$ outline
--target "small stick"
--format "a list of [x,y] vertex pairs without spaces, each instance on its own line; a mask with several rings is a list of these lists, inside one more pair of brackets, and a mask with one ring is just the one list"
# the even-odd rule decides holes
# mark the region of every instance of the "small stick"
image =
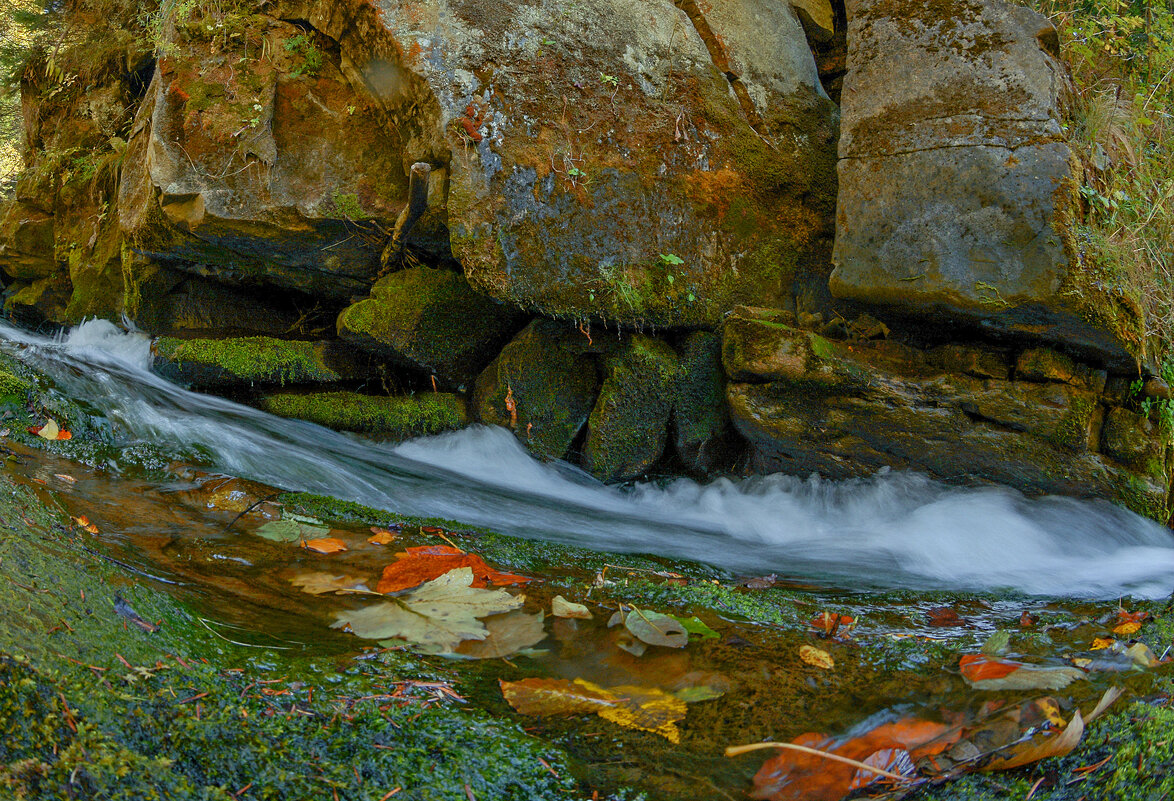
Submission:
[[764,742],[738,746],[730,746],[725,749],[726,756],[731,757],[757,750],[769,748],[777,748],[796,751],[825,758],[831,760],[854,766],[860,769],[902,782],[909,782],[909,778],[859,761],[824,751],[790,743],[772,742]]

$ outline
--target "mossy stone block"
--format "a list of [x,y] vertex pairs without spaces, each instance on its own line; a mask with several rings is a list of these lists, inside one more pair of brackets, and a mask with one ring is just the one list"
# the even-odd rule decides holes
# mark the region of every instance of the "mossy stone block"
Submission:
[[218,339],[180,339],[168,337],[158,338],[155,343],[156,370],[169,379],[206,387],[262,384],[275,385],[329,383],[359,377],[362,373],[362,364],[343,343],[284,340],[261,336]]
[[337,326],[340,337],[374,353],[430,373],[445,383],[456,386],[473,381],[522,322],[518,312],[473,291],[463,276],[453,271],[419,267],[392,273],[375,283],[370,297],[344,309],[338,317]]
[[646,335],[633,335],[620,350],[606,360],[604,380],[599,397],[588,421],[588,432],[582,464],[604,482],[635,478],[645,472],[662,456],[667,440],[667,428],[680,372],[680,364],[676,353],[664,342]]
[[1149,465],[1162,466],[1160,457],[1164,450],[1164,444],[1159,435],[1158,427],[1146,416],[1121,407],[1114,407],[1107,413],[1101,436],[1101,450],[1111,458],[1124,464],[1143,468]]
[[357,432],[383,439],[402,440],[463,428],[469,422],[465,401],[458,395],[446,393],[424,393],[410,396],[382,397],[340,391],[321,393],[274,393],[262,398],[260,404],[264,410],[282,417],[303,419],[332,429]]
[[566,325],[552,321],[535,320],[512,340],[477,380],[472,404],[481,423],[510,427],[534,454],[545,459],[563,458],[589,417],[598,393],[599,383],[595,361],[587,350],[584,337]]
[[725,398],[725,379],[721,360],[722,344],[720,335],[708,332],[694,332],[685,337],[680,346],[680,370],[673,403],[674,443],[678,455],[691,470],[703,472],[713,469],[722,456],[722,445],[729,430],[729,419]]

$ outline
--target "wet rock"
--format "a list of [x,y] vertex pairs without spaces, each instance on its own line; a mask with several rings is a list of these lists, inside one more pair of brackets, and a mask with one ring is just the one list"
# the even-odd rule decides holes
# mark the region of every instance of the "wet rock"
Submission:
[[345,308],[338,317],[337,328],[340,337],[376,354],[431,373],[443,382],[453,386],[470,384],[521,324],[522,318],[518,312],[472,290],[460,274],[452,271],[418,267],[395,272],[381,279],[373,286],[370,297]]
[[1088,388],[1055,382],[1041,383],[977,378],[948,371],[929,358],[918,358],[914,350],[891,342],[853,343],[823,339],[813,348],[810,333],[781,326],[774,328],[774,345],[759,330],[758,351],[796,354],[783,370],[766,361],[763,372],[748,374],[758,383],[732,382],[726,390],[734,426],[751,444],[756,469],[804,474],[815,472],[834,478],[866,475],[883,467],[917,470],[948,481],[988,481],[1017,487],[1029,492],[1108,496],[1146,513],[1165,506],[1165,479],[1123,467],[1117,455],[1096,452],[1102,439],[1099,395]]
[[150,264],[137,266],[138,296],[132,318],[140,328],[156,335],[202,332],[208,334],[243,333],[277,335],[289,333],[297,327],[299,315],[276,307],[261,297],[236,291],[212,280],[193,277],[185,273]]
[[667,440],[669,416],[672,410],[674,389],[679,381],[680,367],[676,353],[664,342],[645,335],[632,335],[616,353],[606,358],[604,364],[605,375],[598,399],[588,421],[588,432],[583,455],[583,466],[604,482],[634,478],[646,472],[663,454]]
[[1005,379],[1010,378],[1010,371],[1004,354],[983,347],[955,344],[936,347],[929,355],[934,364],[948,371],[957,372],[978,378]]
[[436,4],[385,8],[383,20],[408,55],[404,67],[426,79],[443,114],[445,140],[453,155],[448,210],[453,250],[476,288],[528,310],[563,318],[601,317],[627,325],[712,327],[737,303],[780,304],[790,293],[796,263],[825,248],[834,206],[836,109],[819,85],[817,70],[796,14],[787,3],[774,0],[732,0],[710,4],[649,0],[635,6],[625,0],[586,0],[570,8],[461,3],[458,11],[437,14]]
[[54,258],[54,221],[52,216],[41,210],[17,201],[7,205],[0,223],[0,268],[10,277],[23,281],[36,281],[50,276],[57,271],[57,264]]
[[465,401],[458,395],[446,393],[423,393],[409,396],[381,397],[348,392],[327,392],[323,393],[276,393],[263,396],[258,403],[264,410],[279,416],[302,419],[337,430],[352,431],[378,438],[396,441],[461,429],[469,423]]
[[67,275],[56,274],[27,284],[16,284],[9,286],[4,303],[4,308],[12,317],[23,324],[34,327],[44,322],[60,322],[66,320],[66,311],[73,290]]
[[707,332],[694,332],[684,338],[679,347],[679,376],[674,393],[672,417],[676,452],[688,469],[698,472],[706,472],[717,469],[728,460],[734,447],[729,437],[729,420],[725,399],[725,379],[721,359],[721,336]]
[[1154,377],[1147,380],[1143,386],[1142,391],[1145,396],[1150,397],[1167,400],[1174,398],[1174,392],[1168,383],[1161,378]]
[[336,341],[315,342],[277,339],[269,337],[257,336],[219,339],[178,339],[164,336],[153,343],[156,356],[155,370],[169,379],[202,387],[228,388],[241,386],[328,383],[361,377],[369,368],[347,345]]
[[[597,369],[584,335],[564,324],[553,321],[535,320],[506,345],[494,361],[478,378],[473,397],[473,406],[477,419],[484,423],[510,428],[533,454],[545,459],[563,459],[591,413],[599,390]],[[514,405],[513,412],[508,407],[509,402]]]
[[1015,366],[1015,376],[1016,380],[1043,382],[1060,382],[1087,387],[1099,393],[1104,390],[1107,378],[1105,371],[1094,370],[1085,365],[1076,363],[1072,358],[1047,348],[1034,348],[1025,351],[1017,358]]
[[1163,468],[1162,457],[1164,450],[1164,444],[1155,424],[1146,416],[1121,407],[1114,407],[1107,413],[1102,432],[1101,447],[1105,454],[1125,464],[1151,472],[1161,473]]
[[1070,261],[1065,224],[1079,201],[1073,194],[1073,158],[1060,126],[1064,68],[1056,58],[1056,31],[1048,20],[1036,12],[998,0],[956,0],[928,5],[905,0],[848,0],[848,68],[843,95],[843,131],[839,147],[839,201],[831,291],[839,297],[889,306],[909,315],[975,323],[1023,340],[1059,342],[1091,359],[1127,368],[1141,354],[1142,324],[1137,305],[1085,280],[1084,266]]
[[732,381],[766,381],[787,377],[798,377],[804,373],[812,350],[811,342],[819,335],[812,334],[806,339],[788,336],[779,337],[779,331],[790,332],[795,318],[786,311],[745,307],[739,307],[726,321],[723,328],[722,357],[725,372]]

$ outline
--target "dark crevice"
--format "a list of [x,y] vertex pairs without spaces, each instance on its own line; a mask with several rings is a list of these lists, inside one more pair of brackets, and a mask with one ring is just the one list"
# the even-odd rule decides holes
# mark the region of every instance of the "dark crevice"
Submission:
[[713,64],[727,78],[749,124],[756,129],[761,129],[763,123],[744,83],[733,69],[724,45],[712,29],[703,13],[695,0],[673,0],[674,4],[688,16],[694,28],[709,52]]

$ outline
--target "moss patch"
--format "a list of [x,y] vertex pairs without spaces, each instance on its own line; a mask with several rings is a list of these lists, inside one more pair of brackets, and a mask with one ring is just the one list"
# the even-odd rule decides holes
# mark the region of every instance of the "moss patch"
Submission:
[[165,362],[159,369],[170,378],[202,385],[248,384],[278,384],[336,382],[351,374],[337,348],[327,343],[283,340],[258,336],[226,339],[191,339],[159,338],[155,344],[155,351]]
[[263,409],[279,416],[303,419],[334,429],[359,432],[382,438],[401,440],[462,428],[469,422],[465,404],[460,396],[444,393],[428,393],[399,397],[377,397],[348,392],[306,394],[282,393],[264,396],[259,403]]

